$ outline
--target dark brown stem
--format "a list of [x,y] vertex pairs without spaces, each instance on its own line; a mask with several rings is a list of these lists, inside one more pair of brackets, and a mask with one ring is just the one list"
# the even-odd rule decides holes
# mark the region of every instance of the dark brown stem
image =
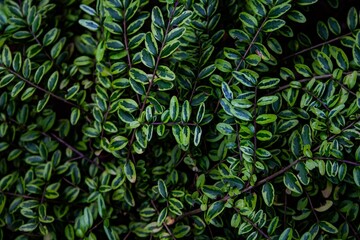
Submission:
[[148,123],[155,126],[164,124],[164,125],[168,126],[172,126],[178,124],[184,126],[196,126],[199,124],[193,123],[177,122],[169,122],[165,123],[161,122],[155,122],[151,123]]
[[320,47],[327,44],[340,40],[344,37],[349,35],[353,33],[351,32],[348,33],[341,36],[339,36],[335,38],[321,43],[310,47],[297,52],[287,56],[284,58],[282,59],[284,60],[288,59],[303,53]]
[[251,224],[261,235],[267,239],[270,239],[270,237],[263,231],[253,222],[248,218],[244,216],[242,218],[247,222]]
[[347,219],[343,214],[337,207],[336,210],[338,213],[342,218],[349,226],[355,237],[355,239],[360,239],[358,232],[355,228]]
[[54,138],[55,139],[59,142],[61,143],[72,150],[74,152],[80,157],[87,160],[89,162],[96,165],[100,170],[103,170],[103,167],[99,165],[96,161],[92,160],[86,156],[74,147],[72,146],[56,135],[52,133],[53,134],[48,135],[47,133],[42,133],[43,135]]
[[204,212],[199,208],[185,213],[184,213],[176,218],[175,221],[176,222],[180,221],[180,220],[189,216],[195,215],[199,213]]
[[102,224],[104,220],[103,219],[100,221],[87,232],[91,232],[95,229],[101,224]]
[[326,160],[330,160],[344,163],[355,166],[360,166],[360,163],[359,162],[355,162],[348,160],[343,159],[339,159],[328,157],[314,157],[314,159]]
[[331,111],[330,110],[326,103],[324,102],[320,99],[314,94],[306,89],[307,88],[302,88],[302,90],[308,94],[313,97],[320,103],[321,103],[321,104],[327,111]]
[[82,192],[86,193],[88,192],[83,189],[77,186],[70,181],[68,180],[64,177],[62,179],[69,184],[76,188],[79,188]]
[[[164,226],[167,231],[171,236],[173,240],[176,240],[175,236],[173,234],[169,228],[166,224],[166,223],[161,224]],[[156,205],[152,199],[151,202],[151,203],[154,208],[156,211],[159,216],[159,212],[156,206]]]
[[127,240],[130,235],[131,235],[131,231],[129,231],[124,238],[124,240]]
[[[235,71],[238,71],[242,64],[245,60],[252,47],[256,40],[267,19],[267,17],[266,17],[257,31],[254,36],[251,42],[246,50],[239,63],[236,67]],[[220,102],[220,100],[218,100],[216,107],[214,111],[214,113],[216,113],[218,109]],[[229,81],[228,80],[228,84],[229,86],[232,82],[234,77],[232,75]]]
[[[153,86],[153,82],[155,78],[156,74],[160,61],[161,57],[161,53],[165,45],[167,36],[170,30],[171,22],[173,18],[178,2],[177,2],[174,4],[174,8],[169,17],[166,30],[164,34],[164,37],[160,49],[159,47],[159,52],[157,57],[155,66],[153,72],[151,80],[149,81],[149,85],[146,92],[145,96],[139,111],[139,115],[140,117],[145,108],[147,100],[148,100],[152,86]],[[130,140],[128,144],[129,147],[127,159],[129,159],[130,155],[131,149],[130,149],[135,139],[135,130],[133,130],[132,133]]]
[[253,163],[256,163],[257,155],[256,157],[257,143],[257,139],[256,135],[257,131],[257,125],[256,121],[257,111],[257,99],[258,89],[259,88],[255,87],[254,98],[254,112],[253,117],[254,133],[253,142],[254,146]]
[[309,201],[310,206],[313,213],[316,219],[317,223],[319,223],[319,219],[314,208],[310,197],[307,191],[304,191],[307,197],[307,198]]
[[33,83],[27,79],[25,78],[21,75],[14,71],[9,68],[5,67],[4,65],[0,64],[0,66],[6,68],[7,70],[8,71],[13,74],[17,77],[31,86],[51,96],[52,97],[57,99],[69,105],[79,109],[83,110],[80,106],[71,102],[70,102],[67,100],[52,93],[53,92],[48,91],[45,89]]

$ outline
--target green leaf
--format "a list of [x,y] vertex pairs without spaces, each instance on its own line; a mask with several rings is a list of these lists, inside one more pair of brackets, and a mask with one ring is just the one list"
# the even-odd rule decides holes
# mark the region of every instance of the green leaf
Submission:
[[259,115],[256,119],[256,123],[261,125],[265,125],[276,121],[277,117],[275,114],[263,114]]
[[54,57],[54,59],[58,57],[61,52],[61,51],[65,44],[66,40],[66,38],[64,37],[60,39],[51,49],[50,54],[53,59]]
[[3,46],[2,55],[2,59],[1,59],[3,64],[7,67],[10,67],[12,63],[12,55],[10,49],[7,45],[5,45]]
[[299,121],[300,120],[294,119],[293,120],[289,120],[284,122],[279,126],[277,130],[279,134],[280,133],[283,133],[288,131],[293,128],[297,125],[298,125]]
[[60,72],[56,71],[52,73],[49,78],[47,84],[47,88],[48,88],[50,92],[52,92],[56,89],[59,77],[59,73]]
[[278,101],[279,97],[275,95],[273,96],[264,96],[258,99],[257,104],[259,106],[264,106],[269,105],[277,101]]
[[320,221],[319,223],[319,227],[326,232],[333,234],[334,234],[338,233],[338,229],[335,226],[330,223],[326,221]]
[[200,144],[202,134],[202,130],[200,126],[196,126],[195,128],[194,135],[194,145],[197,146]]
[[122,136],[116,136],[112,138],[110,142],[110,148],[115,151],[121,150],[122,149],[126,147],[128,143],[128,139],[126,137]]
[[139,31],[143,26],[145,22],[145,20],[151,15],[147,12],[142,12],[137,18],[135,21],[131,22],[127,28],[127,34],[130,35],[131,35]]
[[271,140],[272,137],[272,133],[270,131],[264,130],[259,130],[258,132],[257,130],[256,137],[257,139],[261,141],[267,141]]
[[328,20],[328,25],[330,30],[333,34],[338,35],[341,33],[341,29],[340,25],[336,19],[332,17],[331,16]]
[[297,10],[294,10],[290,11],[287,15],[288,18],[293,21],[299,23],[305,23],[307,19],[306,19],[305,15],[301,12]]
[[360,66],[360,46],[356,44],[353,47],[352,52],[355,64],[358,66]]
[[222,59],[216,59],[215,61],[215,65],[217,69],[218,69],[222,72],[231,72],[233,69],[230,62],[227,61]]
[[263,185],[262,190],[262,196],[266,205],[270,207],[271,206],[273,205],[275,197],[275,190],[273,186],[270,182],[267,182]]
[[150,53],[147,49],[143,49],[141,52],[141,60],[144,65],[152,69],[153,68],[155,67],[155,61],[154,56],[150,54]]
[[131,68],[129,72],[130,77],[137,82],[141,83],[140,84],[144,83],[148,83],[149,80],[148,77],[144,71],[140,69],[135,68]]
[[125,49],[123,48],[125,48],[123,43],[117,40],[108,40],[107,39],[106,44],[107,49],[114,51],[120,51]]
[[204,79],[210,76],[216,69],[215,64],[212,64],[202,69],[198,75],[199,80],[200,79]]
[[279,29],[285,25],[287,23],[284,20],[280,19],[269,19],[271,20],[267,20],[264,24],[262,30],[265,32],[273,32]]
[[131,161],[127,161],[124,165],[124,172],[126,177],[131,183],[135,183],[136,181],[136,172],[134,163]]
[[268,14],[268,17],[271,18],[278,18],[287,12],[291,7],[291,5],[285,2],[285,3],[280,4],[275,6],[271,8]]
[[159,7],[155,6],[154,8],[153,6],[151,18],[153,25],[154,23],[157,27],[161,28],[164,28],[165,26],[165,24],[162,13]]
[[312,72],[310,68],[306,65],[302,64],[295,64],[295,67],[296,71],[304,77],[312,77]]
[[157,221],[157,225],[160,226],[164,223],[168,214],[168,209],[167,207],[163,209],[159,214]]
[[174,237],[177,238],[182,238],[186,236],[190,231],[191,229],[191,227],[187,225],[178,225],[174,228],[173,233]]
[[291,228],[286,228],[281,234],[279,238],[279,240],[289,240],[293,239],[293,229]]
[[179,104],[178,100],[176,96],[173,96],[170,101],[169,110],[171,120],[174,121],[178,118],[180,110]]
[[160,194],[163,198],[167,198],[168,196],[167,186],[166,186],[165,182],[161,179],[159,179],[158,182],[158,189]]
[[349,61],[347,56],[344,51],[340,48],[338,48],[334,46],[333,46],[330,48],[331,54],[335,59],[338,66],[343,70],[348,70],[349,66]]
[[172,19],[171,24],[173,26],[177,25],[178,26],[182,25],[183,24],[189,19],[192,14],[192,11],[186,10],[184,11],[183,9],[183,11]]
[[255,87],[256,83],[256,80],[249,74],[245,72],[235,71],[233,71],[232,74],[234,78],[242,84],[247,87]]
[[77,22],[79,22],[79,24],[91,31],[97,31],[99,29],[99,25],[95,22],[91,20],[81,19]]
[[166,40],[166,42],[174,41],[180,39],[184,34],[186,30],[186,28],[184,27],[178,27],[176,28],[175,28],[168,33]]
[[230,110],[231,114],[235,117],[241,120],[246,121],[252,121],[253,116],[252,115],[250,112],[244,109],[236,107],[232,107]]
[[21,52],[16,52],[16,53],[13,60],[12,64],[13,68],[15,71],[15,72],[19,72],[21,69],[22,61],[22,57],[20,53]]
[[333,68],[333,65],[330,58],[323,52],[319,52],[317,56],[317,58],[318,62],[323,70],[327,73],[328,73],[332,72]]
[[255,17],[248,13],[244,11],[239,14],[239,18],[244,25],[245,26],[250,28],[254,28],[257,27],[258,23],[258,22]]
[[111,133],[117,133],[118,131],[118,129],[115,124],[109,121],[107,121],[103,124],[103,128],[106,132]]
[[354,166],[353,172],[353,176],[355,184],[359,187],[360,187],[360,166],[356,166],[355,168]]
[[324,22],[320,21],[317,24],[317,33],[322,40],[327,40],[329,36],[329,32],[327,26]]
[[208,222],[215,218],[217,216],[222,213],[225,208],[225,201],[217,201],[213,203],[212,203],[208,209],[208,211],[206,213],[206,218]]
[[164,47],[161,52],[161,58],[165,58],[169,56],[175,52],[180,45],[180,42],[178,41],[171,41],[173,42],[168,42]]
[[34,222],[30,222],[25,224],[24,224],[19,227],[19,231],[26,232],[32,232],[38,227],[38,223]]
[[224,123],[218,123],[216,126],[216,128],[221,134],[226,135],[230,135],[236,132],[234,130],[233,128],[230,124]]
[[157,56],[158,52],[158,46],[154,37],[151,32],[148,32],[145,36],[145,44],[146,48],[149,52],[150,53],[154,56]]
[[191,114],[191,108],[190,104],[188,100],[185,100],[182,106],[181,111],[181,118],[183,122],[188,122],[190,120]]
[[283,180],[284,183],[287,188],[296,193],[301,194],[303,190],[302,189],[301,185],[297,178],[294,174],[290,172],[286,172],[284,175]]
[[87,5],[83,4],[81,4],[80,7],[81,11],[82,9],[83,11],[91,16],[95,16],[96,15],[96,11],[92,8]]
[[348,12],[347,19],[347,25],[350,30],[350,31],[354,31],[355,30],[357,25],[358,25],[358,12],[355,7],[351,7]]
[[171,81],[175,80],[176,75],[175,74],[170,68],[164,65],[160,65],[159,67],[158,65],[158,68],[156,72],[157,76],[162,79],[167,81]]
[[221,87],[222,87],[222,91],[224,95],[225,98],[230,101],[233,99],[233,93],[230,88],[226,82],[222,82]]
[[127,112],[131,112],[130,113],[135,111],[138,110],[139,106],[135,100],[131,99],[120,99],[118,102],[120,109],[121,109]]
[[0,83],[0,88],[2,88],[6,86],[12,82],[15,78],[15,76],[14,75],[10,73],[11,74],[8,74],[1,78]]
[[319,0],[298,0],[296,3],[299,5],[304,6],[311,5],[317,2]]
[[44,46],[48,46],[52,44],[58,37],[60,33],[60,30],[57,28],[53,28],[50,30],[44,35],[43,40],[43,44]]

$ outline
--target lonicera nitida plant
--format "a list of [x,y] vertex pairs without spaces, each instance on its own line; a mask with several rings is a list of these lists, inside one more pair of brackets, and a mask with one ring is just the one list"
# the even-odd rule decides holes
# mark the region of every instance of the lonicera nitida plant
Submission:
[[278,0],[57,0],[4,0],[0,7],[0,239],[195,239],[199,240],[268,239],[358,239],[360,230],[359,204],[360,200],[360,85],[358,79],[360,68],[360,44],[359,7],[356,1]]

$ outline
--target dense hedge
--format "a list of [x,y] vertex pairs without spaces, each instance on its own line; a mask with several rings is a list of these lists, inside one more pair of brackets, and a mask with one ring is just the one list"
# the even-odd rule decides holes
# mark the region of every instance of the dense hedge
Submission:
[[0,239],[95,239],[217,239],[359,239],[360,225],[359,209],[360,195],[360,95],[358,77],[360,69],[360,48],[359,5],[358,1],[314,0],[95,0],[4,0],[0,7]]

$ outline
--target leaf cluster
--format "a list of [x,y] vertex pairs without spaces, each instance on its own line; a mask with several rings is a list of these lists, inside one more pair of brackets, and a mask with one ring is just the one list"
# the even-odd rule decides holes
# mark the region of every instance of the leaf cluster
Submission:
[[[360,87],[358,80],[360,68],[360,42],[359,7],[350,1],[284,0],[161,0],[157,1],[141,0],[5,0],[0,6],[0,239],[105,239],[211,239],[358,239],[360,230],[359,212],[360,196]],[[315,24],[311,19],[320,5],[326,9],[327,16],[317,16]]]

